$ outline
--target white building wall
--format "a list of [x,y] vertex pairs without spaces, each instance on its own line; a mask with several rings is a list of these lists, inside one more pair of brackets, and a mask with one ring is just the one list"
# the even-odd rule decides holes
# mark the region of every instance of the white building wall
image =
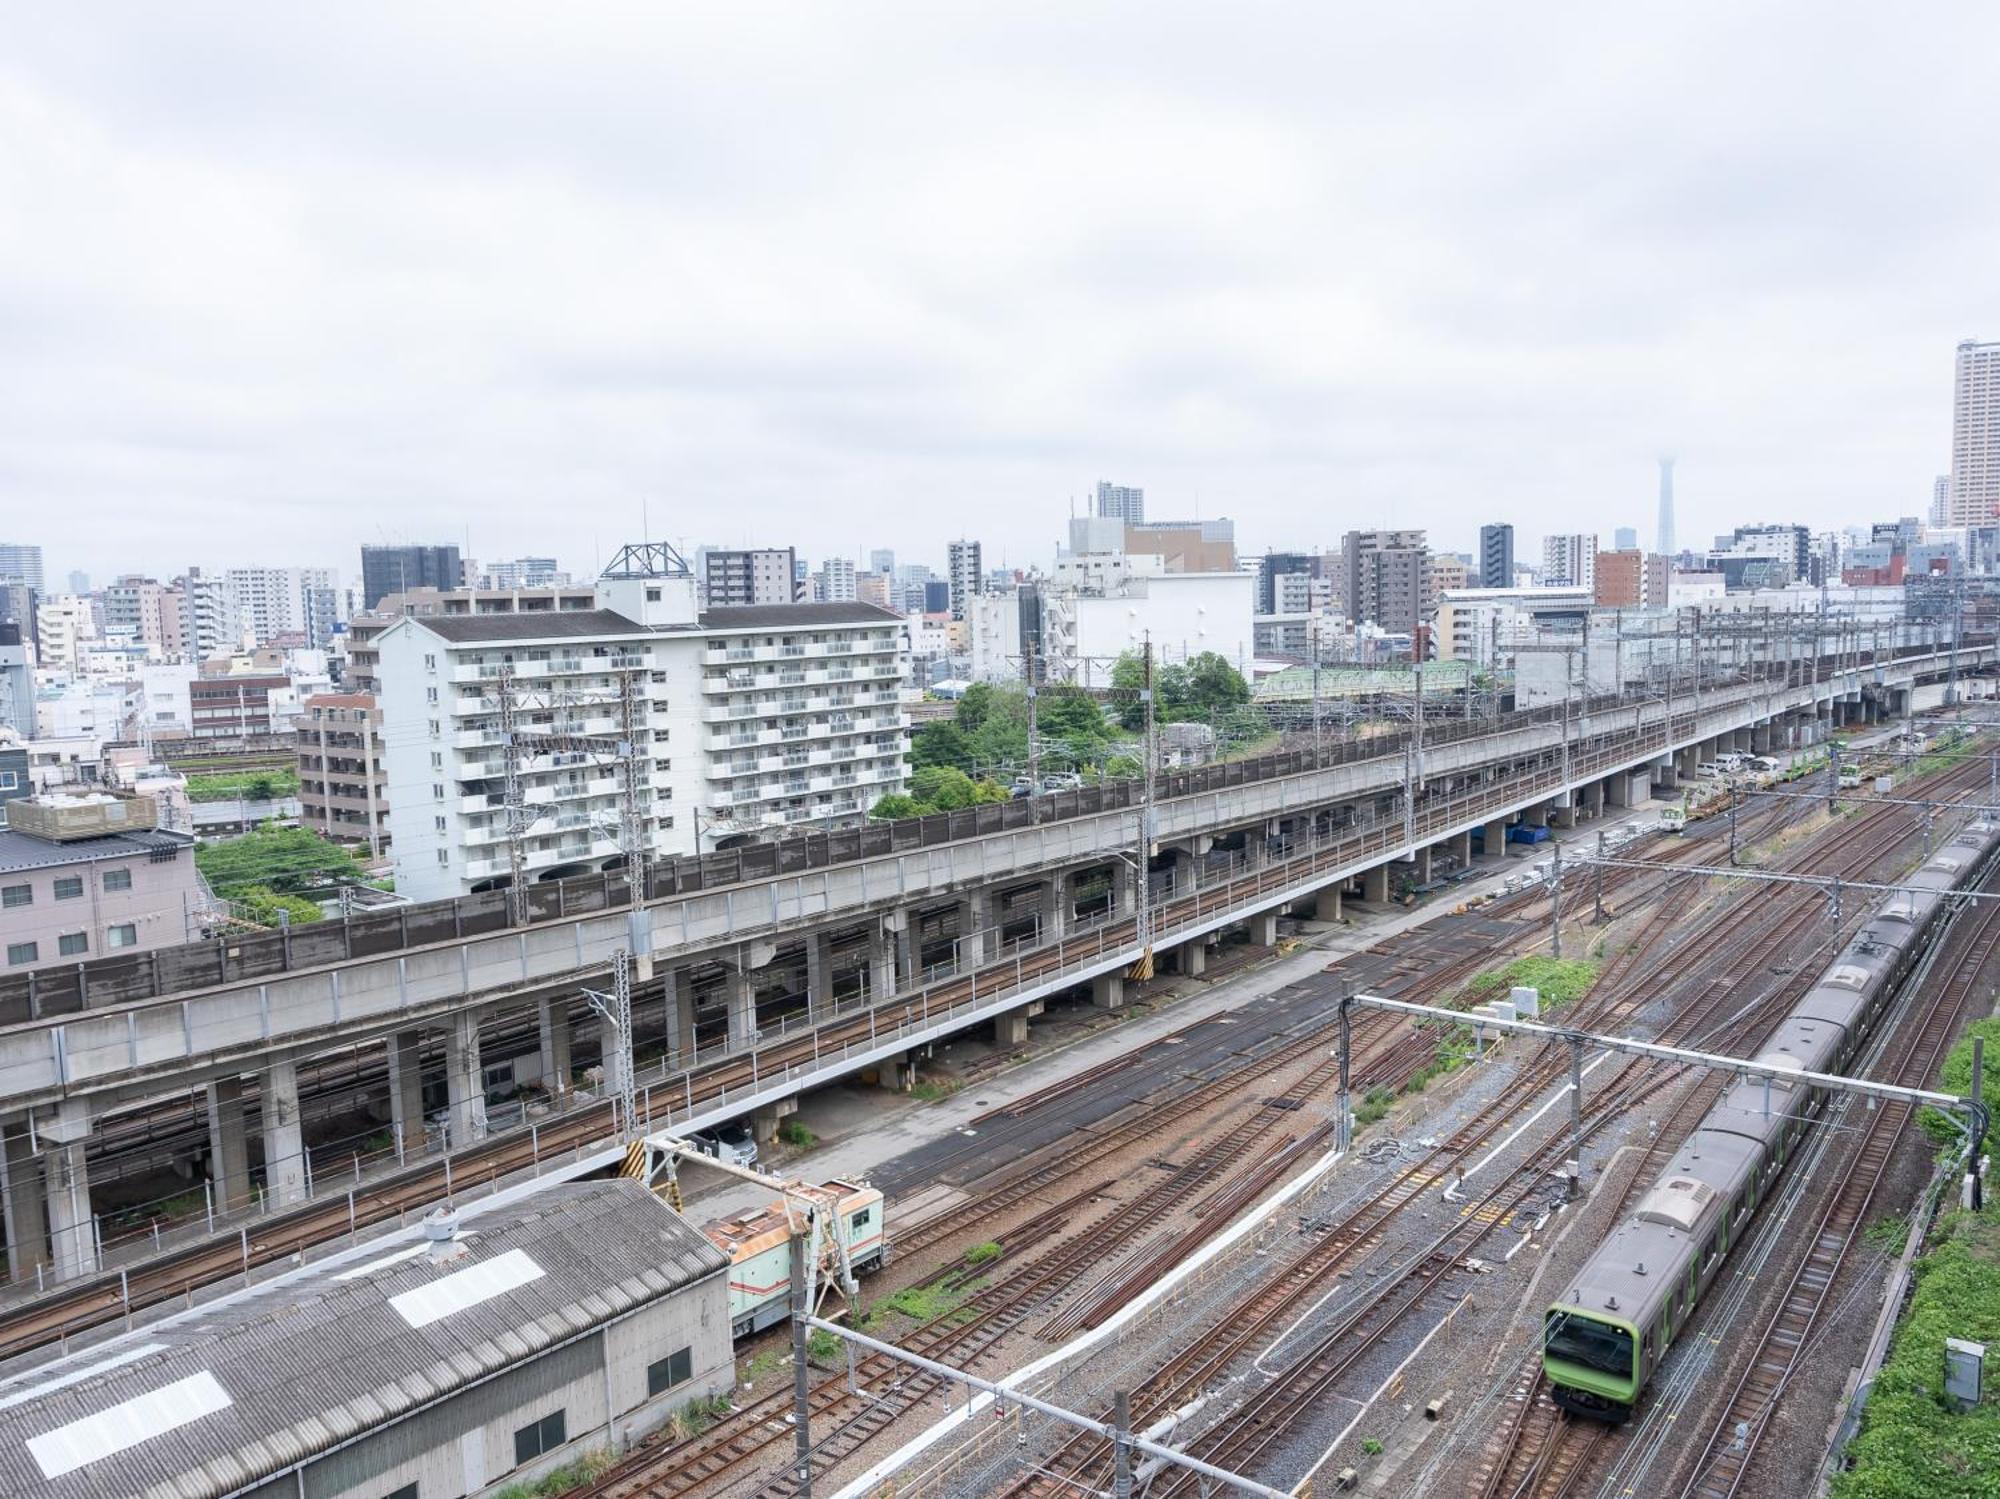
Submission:
[[[1157,663],[1168,664],[1212,651],[1248,677],[1254,655],[1255,578],[1247,573],[1188,573],[1133,580],[1124,592],[1100,598],[1078,595],[1066,602],[1075,622],[1075,657],[1110,658],[1141,649],[1150,635]],[[1091,682],[1109,682],[1110,662],[1092,666]]]

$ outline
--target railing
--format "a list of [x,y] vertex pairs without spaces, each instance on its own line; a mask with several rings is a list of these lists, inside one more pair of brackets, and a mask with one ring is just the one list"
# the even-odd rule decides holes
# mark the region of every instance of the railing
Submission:
[[[501,930],[510,925],[506,894],[488,892],[275,933],[215,939],[0,975],[0,1025],[271,976]],[[1130,808],[1140,800],[1136,782],[1116,782],[908,820],[798,835],[724,852],[656,860],[648,864],[648,901],[771,878],[797,870],[823,868]],[[1161,775],[1157,794],[1162,804],[1364,761],[1396,766],[1410,751],[1408,731],[1345,743],[1333,743]],[[1578,754],[1590,747],[1589,719],[1602,710],[1663,707],[1659,697],[1604,698],[1514,714],[1505,719],[1426,723],[1422,739],[1426,749],[1570,721]],[[1776,663],[1773,670],[1705,683],[1700,698],[1705,710],[1747,711],[1763,696],[1869,670],[1877,665],[1868,652],[1846,653],[1841,661]],[[529,925],[605,908],[628,899],[616,874],[537,883],[528,893]],[[1692,736],[1694,698],[1684,695],[1672,704],[1676,738]],[[1946,652],[1900,651],[1896,660],[1923,659],[1926,669],[1942,673]],[[1966,654],[1990,650],[1989,638],[1964,642]],[[469,876],[484,879],[505,871],[489,863]],[[806,738],[807,728],[784,728],[784,740]]]

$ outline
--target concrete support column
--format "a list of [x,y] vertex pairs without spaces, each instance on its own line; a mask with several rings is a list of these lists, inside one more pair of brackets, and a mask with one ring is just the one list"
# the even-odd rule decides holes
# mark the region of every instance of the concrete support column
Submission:
[[1426,845],[1416,850],[1414,871],[1418,885],[1427,885],[1433,881],[1433,852],[1431,846]]
[[567,1090],[573,1072],[572,1053],[572,1027],[568,1002],[564,999],[545,999],[539,1002],[537,1014],[540,1079],[543,1087],[552,1092]]
[[34,1143],[24,1125],[8,1125],[0,1144],[0,1178],[4,1178],[4,1213],[10,1277],[20,1281],[33,1278],[37,1267],[49,1263],[47,1202],[42,1163],[35,1154]]
[[420,1030],[392,1034],[385,1040],[385,1051],[392,1134],[407,1155],[423,1151],[426,1141],[425,1114],[423,1103],[421,1070],[423,1034]]
[[209,1170],[214,1207],[218,1212],[232,1212],[248,1207],[253,1200],[242,1082],[241,1077],[227,1077],[212,1082],[206,1088],[210,1158]]
[[749,1126],[754,1140],[761,1145],[773,1145],[777,1140],[781,1120],[797,1112],[798,1100],[795,1096],[761,1106],[751,1112]]
[[996,903],[991,890],[981,889],[970,894],[960,902],[958,951],[960,967],[970,969],[983,964],[998,945]]
[[449,1145],[455,1150],[485,1137],[486,1129],[485,1087],[480,1050],[479,1020],[476,1013],[468,1011],[456,1015],[446,1037],[446,1064],[448,1099]]
[[727,1043],[732,1048],[746,1047],[756,1043],[757,1023],[754,975],[748,968],[731,966],[725,968],[726,984]]
[[1248,920],[1250,941],[1254,945],[1265,947],[1275,946],[1278,940],[1277,929],[1278,914],[1276,909],[1253,914]]
[[[1321,888],[1315,895],[1314,919],[1322,922],[1335,923],[1343,921],[1342,908],[1343,892],[1340,883]],[[1469,833],[1466,838],[1469,844]]]
[[1072,909],[1069,882],[1066,875],[1059,874],[1044,882],[1040,890],[1040,939],[1044,944],[1060,941],[1067,933],[1071,920]]
[[1454,842],[1454,853],[1461,869],[1470,869],[1473,863],[1472,838],[1470,830],[1457,836]]
[[1389,867],[1385,864],[1372,867],[1365,871],[1363,878],[1363,901],[1375,904],[1385,904],[1389,899]]
[[100,1265],[100,1250],[85,1157],[90,1121],[87,1102],[65,1102],[58,1110],[37,1120],[46,1188],[46,1211],[54,1274],[59,1281],[94,1273]]
[[1505,842],[1507,823],[1504,818],[1486,823],[1483,833],[1483,851],[1486,858],[1504,858],[1506,851]]
[[1206,969],[1206,952],[1205,939],[1198,938],[1183,944],[1177,951],[1180,969],[1184,975],[1192,977],[1202,976]]
[[1023,1047],[1028,1041],[1029,1018],[1027,1011],[1025,1007],[994,1018],[995,1044],[1002,1048]]
[[273,1062],[261,1078],[260,1124],[263,1143],[265,1179],[265,1203],[268,1208],[281,1209],[303,1201],[308,1193],[309,1175],[300,1115],[296,1063],[289,1061]]
[[665,980],[666,1007],[665,1022],[665,1039],[670,1054],[683,1059],[691,1057],[696,1047],[695,1008],[691,970],[681,966],[670,971]]
[[1094,1008],[1110,1010],[1122,1006],[1125,1001],[1124,984],[1124,975],[1116,970],[1093,977],[1091,981],[1091,1002]]
[[877,1065],[879,1086],[887,1091],[907,1093],[914,1086],[915,1078],[914,1058],[911,1053],[906,1052],[882,1059]]
[[831,1005],[833,996],[832,990],[831,939],[829,933],[809,933],[804,943],[806,979],[806,995],[809,1007],[816,1010]]
[[895,933],[879,921],[871,938],[869,954],[869,998],[877,1004],[897,993]]
[[1112,910],[1115,917],[1128,917],[1134,915],[1136,908],[1136,881],[1133,867],[1121,858],[1111,865],[1112,893]]

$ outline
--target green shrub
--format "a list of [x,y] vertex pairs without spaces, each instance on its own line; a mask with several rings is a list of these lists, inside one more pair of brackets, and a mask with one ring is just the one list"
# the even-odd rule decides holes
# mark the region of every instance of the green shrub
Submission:
[[778,1136],[783,1143],[798,1148],[810,1148],[818,1142],[818,1137],[807,1126],[793,1118],[788,1118],[781,1123],[778,1130]]
[[967,1248],[963,1256],[964,1262],[969,1266],[974,1267],[988,1263],[1000,1257],[1004,1251],[1001,1244],[996,1241],[986,1241]]

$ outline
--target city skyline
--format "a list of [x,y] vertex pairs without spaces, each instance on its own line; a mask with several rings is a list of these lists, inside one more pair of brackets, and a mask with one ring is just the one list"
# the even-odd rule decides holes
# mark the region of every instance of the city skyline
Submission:
[[[450,36],[389,10],[333,21],[37,15],[19,28],[0,85],[0,125],[23,228],[0,249],[0,280],[37,291],[2,347],[4,490],[25,507],[117,520],[44,538],[54,562],[102,577],[205,536],[228,539],[233,561],[318,563],[368,542],[455,540],[501,557],[556,549],[578,573],[636,534],[834,555],[867,514],[908,553],[937,556],[974,509],[992,558],[1028,556],[1102,475],[1147,488],[1152,513],[1231,514],[1247,542],[1282,544],[1329,509],[1333,535],[1382,511],[1464,547],[1494,514],[1528,537],[1592,526],[1603,509],[1646,533],[1655,455],[1680,454],[1679,528],[1698,537],[1743,514],[1796,513],[1818,529],[1922,510],[1932,477],[1949,465],[1952,348],[2000,329],[1985,262],[2000,210],[1959,189],[1984,167],[1979,138],[1950,124],[1983,102],[1958,59],[1990,54],[2000,20],[1967,9],[1955,25],[1911,30],[1859,9],[1824,18],[1814,55],[1773,98],[1768,59],[1792,56],[1788,27],[1719,8],[1680,13],[1633,54],[1610,18],[1563,28],[1468,8],[1442,32],[1415,18],[1302,16],[1217,54],[1207,22],[1115,9],[1048,34],[1010,14],[896,25],[897,52],[865,44],[887,18],[796,15],[781,52],[818,63],[769,99],[718,86],[740,60],[734,26],[685,13],[551,36],[532,11],[481,17],[489,45],[468,69]],[[1863,129],[1852,112],[1854,72],[1914,79]],[[1026,69],[1037,109],[1027,130],[995,82]],[[555,126],[511,102],[543,93],[577,107]],[[1703,119],[1689,127],[1681,78],[1705,78]],[[1142,13],[1147,65],[1121,66]]]

